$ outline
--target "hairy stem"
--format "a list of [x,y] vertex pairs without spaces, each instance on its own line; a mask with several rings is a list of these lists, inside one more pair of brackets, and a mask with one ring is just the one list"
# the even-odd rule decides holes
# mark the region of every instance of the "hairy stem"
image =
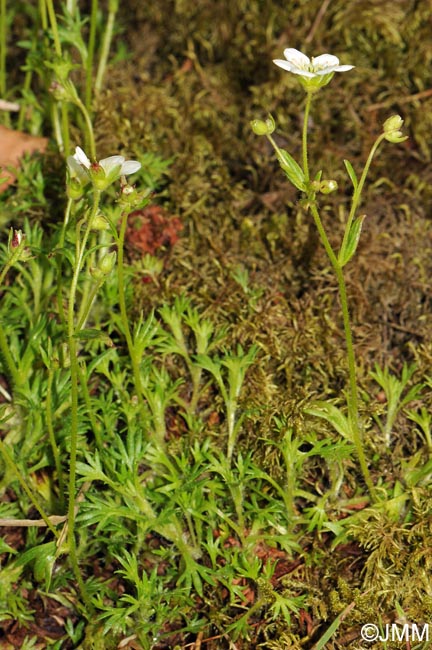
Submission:
[[[346,286],[343,270],[329,241],[318,211],[315,199],[315,192],[308,188],[307,195],[310,209],[321,240],[336,275],[342,312],[349,374],[348,407],[349,420],[352,432],[353,440],[362,473],[371,496],[376,493],[371,478],[365,455],[360,427],[358,408],[358,393],[356,364]],[[303,170],[307,188],[309,185],[310,175],[308,161],[308,123],[312,94],[308,92],[305,110],[302,136]],[[380,137],[375,144],[366,164],[358,189],[353,200],[353,206],[350,216],[352,221],[356,208],[359,202],[362,188],[374,153],[382,137]]]

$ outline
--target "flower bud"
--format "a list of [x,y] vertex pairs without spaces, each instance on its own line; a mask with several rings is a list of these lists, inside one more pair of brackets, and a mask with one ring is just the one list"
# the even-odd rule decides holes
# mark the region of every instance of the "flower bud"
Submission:
[[337,182],[334,180],[325,180],[320,183],[319,191],[323,194],[329,194],[337,190],[338,186]]
[[383,131],[386,133],[397,130],[401,130],[404,120],[398,115],[393,115],[385,121],[383,127]]
[[50,84],[49,90],[55,99],[60,102],[64,101],[74,103],[77,101],[78,97],[76,89],[73,85],[69,80],[65,80],[61,82],[55,80]]
[[23,237],[22,231],[20,230],[14,230],[12,236],[10,244],[12,249],[15,249],[19,247],[22,241]]
[[9,261],[13,263],[20,261],[25,261],[31,258],[31,253],[29,249],[24,246],[25,240],[25,234],[23,234],[21,230],[14,230],[12,227],[9,232],[8,247]]
[[113,251],[103,256],[99,263],[99,267],[102,272],[107,276],[112,271],[115,265],[116,261],[116,253],[117,252]]
[[153,191],[149,188],[143,191],[137,191],[133,185],[126,184],[122,182],[120,194],[117,202],[123,207],[131,211],[134,209],[140,209],[149,203]]
[[275,122],[272,116],[270,114],[265,121],[261,120],[254,120],[250,122],[251,127],[254,133],[259,136],[272,134],[275,129]]
[[89,272],[93,279],[97,281],[103,280],[105,278],[105,274],[101,271],[99,267],[89,267]]
[[77,177],[69,178],[66,188],[68,198],[72,200],[78,200],[82,198],[84,192],[83,185]]
[[399,143],[405,141],[409,136],[404,136],[401,130],[404,120],[398,115],[393,115],[385,121],[383,127],[383,131],[385,135],[386,140],[392,143]]
[[105,231],[109,229],[109,225],[106,219],[102,214],[97,214],[94,218],[91,225],[91,230],[94,231]]
[[100,259],[97,267],[90,268],[90,273],[95,280],[101,280],[111,273],[115,265],[116,261],[116,251],[111,252],[106,254]]

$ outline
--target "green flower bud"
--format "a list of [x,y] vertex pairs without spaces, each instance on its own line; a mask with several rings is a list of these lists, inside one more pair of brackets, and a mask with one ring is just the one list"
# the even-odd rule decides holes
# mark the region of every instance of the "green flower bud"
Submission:
[[404,121],[399,115],[393,115],[385,121],[383,127],[383,131],[385,135],[386,140],[392,143],[399,143],[405,141],[409,137],[403,135],[401,129],[403,125]]
[[383,131],[386,133],[401,129],[404,121],[399,115],[393,115],[385,121],[383,127]]
[[8,246],[9,262],[13,264],[19,261],[26,261],[31,258],[31,253],[29,249],[25,247],[25,234],[23,234],[21,230],[14,230],[12,227],[9,232]]
[[83,185],[77,177],[69,179],[66,189],[68,198],[72,200],[78,200],[82,198],[84,192]]
[[265,121],[261,120],[254,120],[250,122],[251,127],[254,133],[260,136],[265,135],[269,135],[273,133],[275,129],[275,122],[272,116],[270,114]]
[[108,275],[113,269],[115,265],[116,261],[116,252],[112,250],[112,252],[105,254],[99,262],[99,268],[103,275]]
[[143,191],[137,191],[134,186],[124,183],[122,183],[118,202],[121,206],[129,211],[136,209],[140,209],[144,207],[149,203],[153,192],[149,188]]
[[89,272],[93,279],[95,279],[97,281],[102,280],[105,278],[105,274],[97,267],[90,267]]
[[76,103],[78,96],[75,88],[71,82],[67,80],[60,82],[55,80],[50,84],[49,90],[57,101],[63,101],[67,102]]
[[109,229],[109,225],[106,219],[102,214],[97,214],[94,218],[92,222],[91,230],[94,231],[105,231]]
[[13,250],[14,249],[18,248],[21,244],[23,240],[23,234],[21,230],[11,230],[10,246]]
[[319,191],[323,194],[329,194],[337,190],[338,189],[338,185],[336,181],[334,180],[325,180],[320,183]]

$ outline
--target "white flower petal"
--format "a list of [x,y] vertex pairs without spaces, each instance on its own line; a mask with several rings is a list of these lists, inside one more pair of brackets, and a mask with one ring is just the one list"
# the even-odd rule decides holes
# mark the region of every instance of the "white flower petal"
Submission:
[[311,62],[309,58],[304,54],[296,49],[292,48],[286,48],[284,51],[284,55],[288,62],[299,68],[304,68],[302,67],[308,68]]
[[141,167],[141,163],[137,161],[131,160],[127,161],[125,161],[122,165],[121,169],[120,174],[125,176],[128,175],[132,174],[138,171]]
[[107,176],[114,167],[121,167],[125,160],[124,156],[114,155],[99,161],[100,166],[104,169]]
[[277,60],[273,60],[273,63],[282,68],[288,71],[291,71],[293,66],[288,61],[279,59],[275,59]]
[[88,173],[82,164],[73,156],[67,156],[67,165],[69,169],[70,176],[73,178],[78,178],[82,182],[88,182],[89,178]]
[[77,146],[75,150],[75,153],[73,157],[78,163],[89,169],[91,165],[91,163],[89,159],[83,150],[78,146]]
[[302,68],[291,67],[290,71],[294,74],[296,74],[302,76],[306,78],[313,78],[317,75],[313,72],[309,72],[311,71],[300,69]]
[[287,61],[278,59],[273,61],[276,65],[292,73],[300,75],[305,77],[312,78],[316,75],[310,72],[294,66]]
[[339,61],[338,57],[326,53],[312,58],[312,64],[315,71],[322,68],[334,67],[339,65]]
[[333,66],[335,67],[330,67],[315,71],[315,75],[321,76],[324,75],[331,74],[335,72],[338,72],[347,71],[353,68],[355,66]]

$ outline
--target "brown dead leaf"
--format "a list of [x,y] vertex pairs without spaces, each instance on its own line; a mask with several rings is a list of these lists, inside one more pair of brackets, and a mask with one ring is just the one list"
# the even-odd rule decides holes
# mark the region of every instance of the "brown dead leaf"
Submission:
[[45,151],[48,142],[47,138],[33,136],[19,131],[12,130],[0,125],[0,177],[7,177],[6,181],[0,185],[0,193],[4,191],[14,181],[16,177],[8,167],[17,167],[20,159],[25,153],[41,152]]

